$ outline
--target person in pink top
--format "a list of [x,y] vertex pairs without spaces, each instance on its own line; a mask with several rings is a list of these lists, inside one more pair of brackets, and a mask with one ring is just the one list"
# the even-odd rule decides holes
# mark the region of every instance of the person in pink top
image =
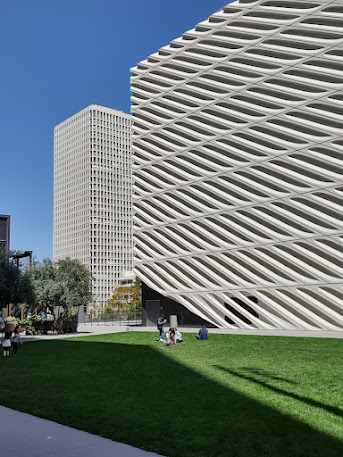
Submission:
[[163,345],[168,346],[175,345],[177,344],[176,341],[175,329],[174,328],[170,328],[166,335],[167,339],[165,344]]

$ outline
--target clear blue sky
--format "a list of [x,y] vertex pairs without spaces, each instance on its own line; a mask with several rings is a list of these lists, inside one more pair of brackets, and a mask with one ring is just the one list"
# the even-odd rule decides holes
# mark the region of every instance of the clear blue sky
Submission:
[[148,56],[228,3],[231,0],[131,0],[61,0],[57,2],[46,0],[17,0],[1,2],[0,29],[1,69],[0,78],[0,214],[11,214],[11,249],[33,250],[37,259],[52,257],[53,201],[53,127],[90,104],[99,104],[130,113],[129,69]]

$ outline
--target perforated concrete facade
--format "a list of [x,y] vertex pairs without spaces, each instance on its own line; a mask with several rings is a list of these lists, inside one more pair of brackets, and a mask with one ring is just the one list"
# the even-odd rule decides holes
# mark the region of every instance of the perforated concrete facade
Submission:
[[221,327],[299,329],[341,329],[343,325],[343,137],[343,1],[261,0],[231,3],[132,69],[134,179],[135,273],[152,288],[184,305],[192,311]]
[[94,277],[93,290],[93,299],[95,304],[103,306],[113,291],[124,271],[132,271],[132,203],[131,199],[132,175],[130,131],[131,125],[131,115],[97,105],[91,105],[55,127],[54,140],[54,261],[68,257],[78,259],[89,268]]

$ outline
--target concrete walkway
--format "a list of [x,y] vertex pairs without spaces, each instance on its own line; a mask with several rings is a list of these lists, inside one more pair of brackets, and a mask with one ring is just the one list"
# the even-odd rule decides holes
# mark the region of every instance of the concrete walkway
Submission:
[[112,457],[158,457],[159,454],[144,451],[125,444],[114,442],[110,440],[65,426],[24,413],[0,406],[0,442],[1,456],[6,457],[97,457],[105,456]]
[[[80,324],[78,327],[78,332],[76,333],[61,335],[46,335],[24,336],[22,341],[31,341],[66,338],[92,335],[106,334],[132,331],[141,332],[152,332],[158,334],[156,327],[125,326],[88,324]],[[262,336],[275,336],[298,337],[327,338],[343,338],[343,331],[336,331],[316,330],[312,331],[298,330],[276,330],[278,329],[268,330],[246,329],[247,330],[237,329],[224,329],[213,328],[209,329],[209,334],[253,335]],[[178,326],[179,330],[183,333],[197,333],[199,327],[186,327]]]

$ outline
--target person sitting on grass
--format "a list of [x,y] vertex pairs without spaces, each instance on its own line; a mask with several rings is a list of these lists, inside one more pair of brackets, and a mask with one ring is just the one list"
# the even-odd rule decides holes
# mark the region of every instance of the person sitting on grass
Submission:
[[6,331],[4,337],[2,341],[3,352],[3,356],[6,357],[10,356],[11,344],[11,333],[13,332]]
[[208,331],[205,325],[202,325],[201,329],[199,330],[198,334],[195,335],[197,339],[206,340],[208,339]]
[[175,330],[175,335],[177,344],[178,343],[184,343],[182,336],[182,333],[177,330],[177,328],[173,329]]
[[176,341],[175,330],[174,328],[170,328],[166,335],[167,339],[167,340],[164,344],[164,346],[167,346],[176,345]]

